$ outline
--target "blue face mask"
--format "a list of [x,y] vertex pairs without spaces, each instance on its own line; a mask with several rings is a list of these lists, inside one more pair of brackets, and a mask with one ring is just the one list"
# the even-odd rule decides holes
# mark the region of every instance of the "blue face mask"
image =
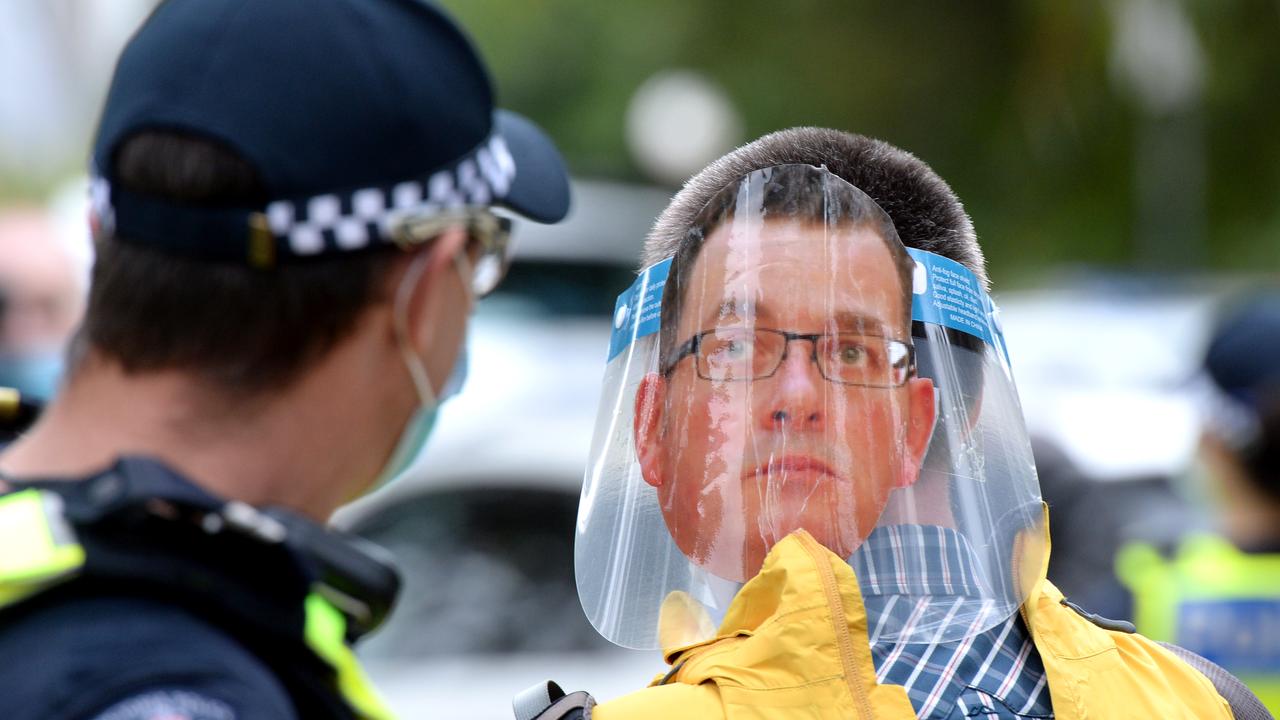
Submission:
[[441,405],[460,391],[466,379],[468,368],[468,359],[465,338],[459,356],[455,362],[454,367],[439,396],[430,406],[420,405],[411,417],[400,437],[394,450],[371,490],[379,488],[393,481],[407,470],[423,450],[434,427]]
[[10,387],[16,389],[24,396],[44,401],[51,400],[57,389],[64,370],[64,361],[60,352],[42,352],[27,354],[0,355],[0,387]]
[[[429,255],[423,253],[407,271],[396,294],[393,315],[394,326],[402,357],[413,380],[420,400],[419,406],[406,424],[389,459],[378,475],[370,491],[377,489],[391,482],[404,473],[421,453],[434,427],[440,406],[448,399],[459,392],[466,378],[468,365],[467,342],[465,336],[451,372],[438,397],[434,393],[421,358],[412,350],[407,329],[407,303],[414,284],[426,266]],[[454,256],[454,265],[464,282],[464,287],[470,288],[471,269],[464,255],[460,253]],[[475,302],[469,297],[469,306]]]

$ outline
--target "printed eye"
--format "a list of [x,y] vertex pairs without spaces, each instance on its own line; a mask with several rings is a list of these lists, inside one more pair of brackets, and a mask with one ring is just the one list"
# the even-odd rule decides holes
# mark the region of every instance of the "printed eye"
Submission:
[[751,338],[747,335],[727,333],[718,337],[708,336],[703,342],[703,354],[708,362],[721,366],[740,362],[751,356],[753,349]]
[[842,343],[837,350],[837,358],[842,365],[851,366],[865,364],[868,358],[868,352],[865,345],[854,343]]
[[722,332],[713,337],[709,337],[704,340],[707,350],[713,354],[728,359],[739,358],[749,353],[752,348],[752,340],[749,334],[737,332]]

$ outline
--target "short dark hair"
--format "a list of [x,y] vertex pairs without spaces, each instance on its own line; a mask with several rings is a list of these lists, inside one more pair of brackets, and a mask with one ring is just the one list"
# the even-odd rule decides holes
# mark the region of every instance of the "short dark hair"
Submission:
[[960,263],[974,273],[985,288],[988,284],[985,262],[971,222],[956,194],[929,166],[911,154],[882,141],[833,129],[802,127],[779,131],[765,136],[720,158],[688,181],[656,221],[645,242],[644,266],[675,255],[699,212],[720,190],[751,172],[778,165],[799,164],[822,166],[867,194],[889,215],[904,246],[939,254]]
[[[192,373],[226,391],[250,395],[286,386],[352,331],[363,309],[386,297],[386,279],[395,256],[387,247],[339,257],[327,257],[267,270],[177,256],[129,242],[128,238],[105,235],[95,238],[97,248],[85,318],[76,342],[82,355],[85,345],[121,364],[127,374],[174,369]],[[123,142],[113,158],[115,179],[124,189],[173,201],[205,206],[242,207],[264,205],[268,197],[259,173],[237,153],[215,140],[177,132],[156,130],[139,133]]]
[[[985,263],[970,220],[952,189],[927,165],[909,153],[881,141],[846,132],[821,128],[794,128],[769,134],[724,156],[690,179],[658,218],[646,241],[643,261],[646,266],[674,256],[663,300],[659,357],[665,359],[678,340],[674,335],[683,299],[683,289],[705,236],[729,209],[708,206],[727,188],[735,187],[750,173],[776,166],[799,164],[822,167],[861,190],[887,213],[903,245],[946,256],[968,267],[986,287]],[[913,261],[893,243],[887,243],[898,271],[909,323]],[[766,207],[818,221],[824,220],[822,207],[780,207],[790,200],[765,198]],[[862,215],[844,218],[851,222],[863,221]],[[800,196],[823,197],[822,193],[804,193]],[[876,227],[882,237],[889,237],[884,228]]]

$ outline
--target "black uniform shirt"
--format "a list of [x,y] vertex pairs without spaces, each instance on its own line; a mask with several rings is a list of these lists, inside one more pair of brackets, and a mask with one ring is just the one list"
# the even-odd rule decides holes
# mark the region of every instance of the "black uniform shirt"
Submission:
[[72,597],[17,610],[22,616],[10,619],[0,637],[0,717],[13,720],[288,720],[298,718],[286,691],[264,664],[220,630],[180,608],[152,600],[132,597]]
[[[213,530],[193,519],[224,504],[157,461],[125,457],[103,472],[78,481],[33,483],[61,493],[69,516],[79,517],[76,533],[88,557],[77,577],[55,585],[16,605],[0,608],[0,720],[237,720],[354,718],[339,690],[333,669],[305,641],[306,611],[303,603],[321,577],[321,557],[289,543],[266,542],[240,532]],[[276,515],[302,546],[323,549],[327,531],[302,519]],[[348,548],[346,539],[332,538],[338,549]]]

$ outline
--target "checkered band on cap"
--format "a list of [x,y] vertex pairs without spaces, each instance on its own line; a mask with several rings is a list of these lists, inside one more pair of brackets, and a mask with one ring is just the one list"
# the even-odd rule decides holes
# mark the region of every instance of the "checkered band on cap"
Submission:
[[372,243],[389,241],[391,227],[397,218],[409,214],[429,213],[468,206],[486,206],[505,197],[516,174],[515,162],[503,138],[494,134],[475,151],[449,168],[441,170],[422,180],[410,180],[387,187],[363,188],[347,194],[325,194],[298,201],[274,201],[266,209],[267,225],[273,236],[287,240],[287,253],[298,256],[310,256],[337,250],[346,251],[363,249]]
[[268,267],[290,257],[302,258],[361,249],[393,241],[392,231],[398,219],[465,207],[487,206],[501,202],[509,193],[517,171],[514,159],[504,139],[496,133],[457,162],[425,177],[385,186],[270,202],[262,212],[247,209],[201,210],[113,188],[109,180],[95,172],[90,185],[91,212],[96,229],[110,234],[119,229],[130,241],[165,247],[174,251],[238,261],[248,260],[253,266]]

